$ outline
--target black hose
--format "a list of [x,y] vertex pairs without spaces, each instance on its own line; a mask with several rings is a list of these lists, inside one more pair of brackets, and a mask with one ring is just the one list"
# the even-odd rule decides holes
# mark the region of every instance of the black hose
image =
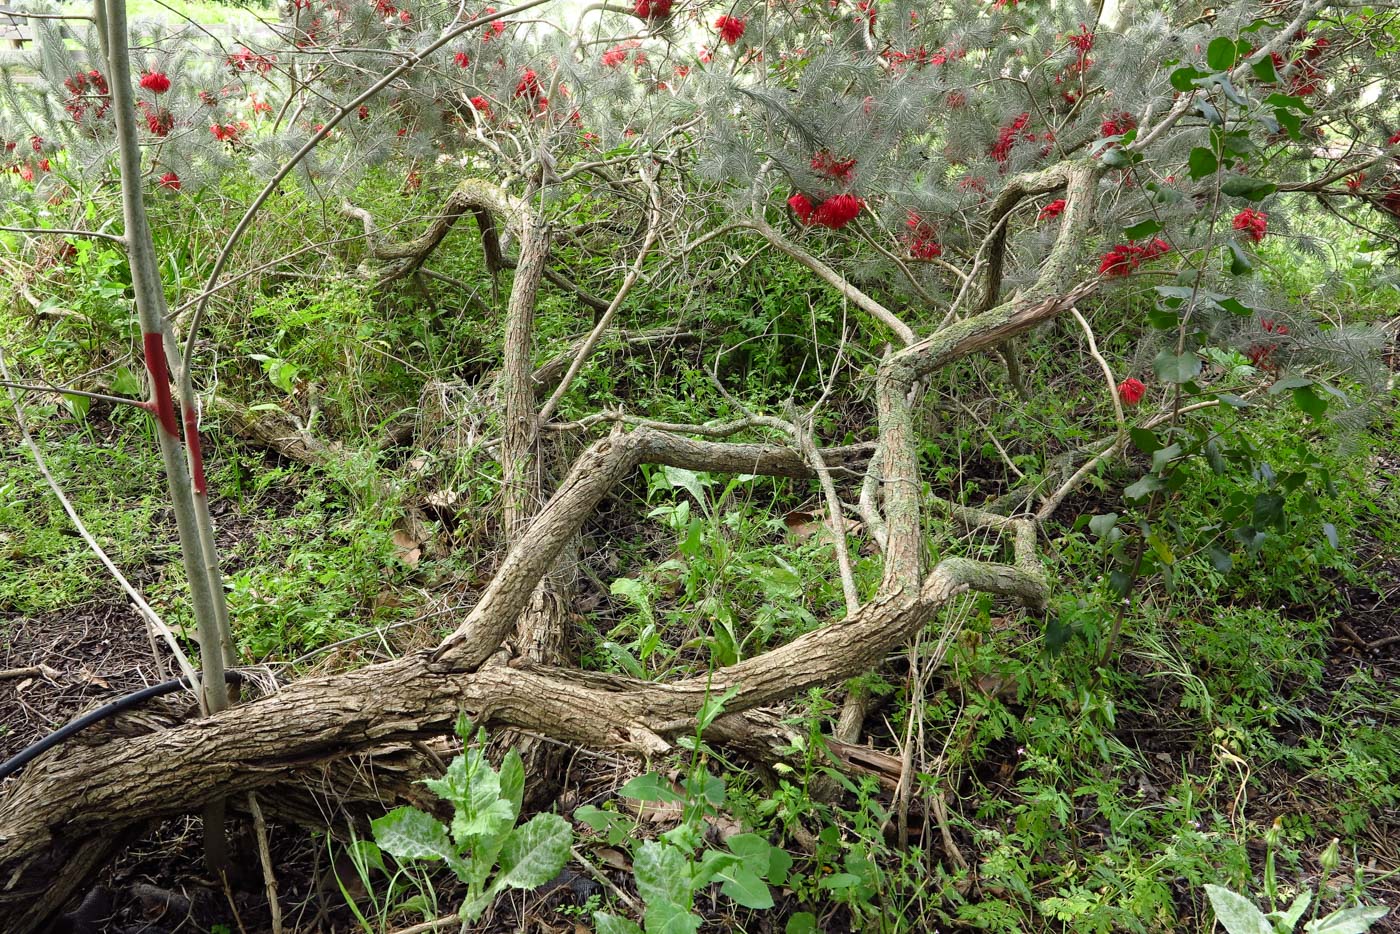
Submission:
[[[190,687],[186,678],[179,678],[153,685],[116,699],[72,721],[26,748],[0,765],[0,781],[17,772],[36,757],[90,726],[123,711],[156,697]],[[225,680],[230,683],[242,683],[245,677],[241,672],[230,670],[225,672]]]

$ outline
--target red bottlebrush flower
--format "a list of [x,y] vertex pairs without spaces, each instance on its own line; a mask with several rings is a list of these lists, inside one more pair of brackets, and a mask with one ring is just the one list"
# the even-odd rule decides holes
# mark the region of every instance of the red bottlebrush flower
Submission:
[[787,201],[788,205],[799,218],[806,224],[813,214],[814,208],[810,200],[805,194],[799,193],[794,193]]
[[812,214],[811,223],[834,230],[841,229],[860,213],[864,205],[863,199],[844,193],[825,200]]
[[721,39],[728,44],[733,45],[743,36],[746,26],[746,19],[722,15],[716,19],[714,25],[719,33]]
[[635,0],[634,9],[634,14],[644,20],[664,20],[670,16],[672,5],[672,0]]
[[143,108],[149,131],[154,135],[160,137],[166,137],[173,128],[173,115],[167,108]]
[[1099,271],[1101,275],[1114,276],[1127,276],[1139,263],[1139,257],[1129,245],[1117,245],[1103,255]]
[[532,104],[536,104],[542,109],[548,106],[548,99],[543,96],[542,88],[537,75],[533,70],[526,68],[514,91],[514,97],[524,99]]
[[172,171],[168,171],[161,176],[159,183],[160,187],[170,190],[177,191],[181,190],[181,181],[178,175]]
[[1289,330],[1287,326],[1272,319],[1265,318],[1260,321],[1261,326],[1264,331],[1276,334],[1283,336],[1289,334]]
[[36,135],[30,137],[29,141],[33,152],[37,154],[41,152],[44,141],[42,137]]
[[1357,173],[1346,178],[1345,184],[1349,191],[1354,193],[1360,190],[1366,178],[1365,173]]
[[1120,399],[1124,404],[1131,406],[1138,404],[1145,395],[1146,387],[1140,380],[1130,377],[1119,383],[1117,387],[1117,392]]
[[1235,230],[1242,231],[1246,237],[1257,243],[1263,240],[1267,231],[1267,214],[1253,209],[1247,208],[1240,212],[1234,217],[1232,225]]
[[[1007,163],[1012,149],[1020,134],[1029,122],[1030,116],[1028,112],[1022,112],[1010,125],[999,128],[997,140],[989,149],[989,153],[998,163]],[[1026,139],[1034,139],[1033,135],[1027,134]]]
[[854,158],[844,160],[836,160],[829,150],[824,149],[813,156],[810,162],[811,168],[816,172],[834,180],[842,182],[848,182],[857,162]]
[[167,92],[171,86],[171,82],[168,76],[162,72],[154,71],[148,71],[140,77],[139,83],[141,87],[148,90],[157,95]]
[[271,104],[265,101],[260,101],[253,98],[251,105],[251,109],[255,115],[271,113],[273,109]]
[[[483,31],[482,42],[489,42],[493,37],[501,35],[506,30],[506,23],[501,20],[496,20],[487,25]],[[494,7],[485,7],[481,15],[492,15],[499,11]]]
[[1400,132],[1397,132],[1389,137],[1387,140],[1387,145],[1393,145],[1400,144]]
[[29,164],[25,163],[18,166],[15,170],[25,182],[33,182],[35,176],[34,169]]
[[412,14],[406,10],[401,10],[398,15],[400,23],[408,26],[412,21]]
[[974,191],[985,196],[986,192],[986,179],[980,176],[976,176],[966,175],[959,179],[958,184],[958,189],[965,192]]
[[1101,124],[1101,134],[1106,137],[1122,135],[1137,127],[1135,117],[1127,112],[1120,112],[1106,115]]
[[256,71],[260,74],[266,74],[272,69],[275,63],[275,57],[256,54],[246,47],[240,47],[237,51],[227,56],[226,65],[235,73],[239,72]]
[[930,261],[942,255],[942,246],[937,240],[937,231],[934,225],[920,216],[917,212],[909,211],[905,226],[909,229],[908,242],[909,250],[912,257],[926,261]]
[[485,97],[481,96],[474,96],[469,99],[472,106],[481,115],[488,118],[491,116],[491,108],[489,103]]
[[217,124],[211,125],[210,130],[215,139],[221,142],[235,143],[239,142],[239,137],[242,130],[246,128],[246,125],[230,123],[228,124]]
[[967,103],[967,97],[962,91],[951,91],[947,94],[946,103],[949,108],[956,110],[965,107]]
[[362,121],[368,119],[370,115],[370,111],[367,105],[363,104],[358,107],[357,113],[358,119]]
[[465,68],[469,67],[471,60],[470,56],[464,51],[460,51],[454,54],[454,63],[460,68]]
[[1056,199],[1045,206],[1038,214],[1038,220],[1044,220],[1051,219],[1060,215],[1065,208],[1067,203],[1065,199]]
[[604,67],[611,68],[616,68],[626,61],[627,53],[627,49],[620,45],[611,48],[604,52],[601,58],[601,63]]

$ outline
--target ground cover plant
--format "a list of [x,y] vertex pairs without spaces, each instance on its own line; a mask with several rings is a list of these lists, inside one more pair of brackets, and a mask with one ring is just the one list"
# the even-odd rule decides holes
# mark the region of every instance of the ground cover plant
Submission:
[[505,8],[320,0],[221,16],[249,33],[237,46],[187,39],[200,8],[150,19],[108,1],[30,12],[31,58],[4,68],[0,121],[6,457],[0,463],[0,597],[11,709],[2,739],[15,753],[93,701],[182,674],[196,687],[99,724],[7,777],[0,804],[0,914],[9,930],[410,929],[1131,931],[1384,929],[1397,886],[1400,466],[1393,409],[1400,202],[1400,114],[1394,102],[1400,10],[1319,2],[1123,6],[1005,2],[704,5],[653,0],[567,9],[539,0]]

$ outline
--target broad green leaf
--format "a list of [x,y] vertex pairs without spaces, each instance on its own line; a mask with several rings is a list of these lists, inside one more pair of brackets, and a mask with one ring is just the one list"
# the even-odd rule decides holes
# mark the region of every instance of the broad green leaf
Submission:
[[500,795],[512,805],[513,818],[518,818],[522,807],[525,784],[525,773],[522,760],[517,750],[511,749],[504,757],[499,775]]
[[739,865],[743,861],[736,854],[706,848],[702,853],[699,860],[690,863],[690,873],[689,888],[693,891],[702,888],[731,868]]
[[657,773],[646,773],[629,780],[616,792],[622,797],[645,801],[676,802],[683,800],[683,796],[676,792],[671,786],[670,780]]
[[648,900],[644,918],[645,934],[696,934],[703,920],[680,904],[665,900],[654,902]]
[[1096,515],[1089,520],[1088,526],[1090,530],[1096,537],[1101,539],[1107,536],[1115,527],[1119,519],[1119,514],[1111,512],[1104,514]]
[[1146,475],[1125,489],[1124,496],[1131,501],[1141,501],[1153,493],[1161,490],[1165,485],[1161,479],[1152,475]]
[[401,860],[415,859],[448,860],[456,857],[456,851],[448,837],[447,828],[432,816],[413,807],[402,806],[373,821],[371,827],[376,841],[381,849]]
[[1150,218],[1124,229],[1124,236],[1131,240],[1138,240],[1152,235],[1162,230],[1163,226],[1159,221]]
[[817,920],[815,914],[808,912],[798,912],[789,918],[785,928],[785,934],[817,934]]
[[1154,452],[1152,456],[1152,469],[1157,472],[1164,470],[1172,461],[1181,456],[1182,448],[1180,444],[1174,443]]
[[118,368],[111,384],[112,392],[117,395],[123,395],[136,396],[141,394],[142,388],[140,380],[131,369],[124,367]]
[[721,892],[742,907],[761,910],[774,907],[774,901],[768,885],[754,872],[743,865],[730,868],[721,874],[726,880],[721,887]]
[[1296,141],[1302,139],[1301,128],[1302,117],[1284,108],[1276,108],[1273,112],[1273,116],[1288,134],[1290,138]]
[[1253,265],[1248,255],[1236,240],[1231,239],[1226,243],[1230,254],[1230,274],[1235,275],[1245,275],[1253,271]]
[[90,407],[91,399],[85,396],[81,396],[68,394],[63,394],[62,399],[65,406],[74,417],[79,420],[84,419]]
[[1207,884],[1204,887],[1219,922],[1229,934],[1275,934],[1272,924],[1249,900],[1220,886]]
[[1285,498],[1283,494],[1272,492],[1258,494],[1255,498],[1253,509],[1253,522],[1256,527],[1271,525],[1279,528],[1284,524],[1285,510]]
[[1316,394],[1314,388],[1310,386],[1301,386],[1293,389],[1293,398],[1295,403],[1301,411],[1315,418],[1321,416],[1326,410],[1329,402]]
[[1175,90],[1185,93],[1189,93],[1198,87],[1196,82],[1200,79],[1209,77],[1208,73],[1199,70],[1192,66],[1184,66],[1174,70],[1171,74],[1169,79],[1172,86]]
[[1292,904],[1284,911],[1271,913],[1269,917],[1281,921],[1286,931],[1291,932],[1296,928],[1298,922],[1312,901],[1312,892],[1305,888],[1295,898]]
[[1145,454],[1151,454],[1162,447],[1162,443],[1151,429],[1139,427],[1129,428],[1129,437],[1134,446]]
[[1178,355],[1167,349],[1163,349],[1153,361],[1154,374],[1162,381],[1175,384],[1182,384],[1190,381],[1200,374],[1202,367],[1202,361],[1196,353],[1189,351]]
[[1323,918],[1308,923],[1304,929],[1311,934],[1364,934],[1374,923],[1389,914],[1389,909],[1385,907],[1358,907],[1334,912]]
[[711,479],[696,472],[683,468],[667,465],[662,468],[663,475],[672,489],[679,487],[690,493],[697,503],[704,506],[707,502],[703,487],[712,483]]
[[1218,72],[1222,72],[1233,67],[1236,61],[1238,52],[1235,41],[1229,38],[1221,36],[1212,40],[1207,47],[1206,59],[1209,67]]
[[1248,176],[1232,176],[1223,182],[1221,186],[1222,193],[1234,197],[1241,197],[1254,202],[1260,201],[1277,190],[1278,185]]
[[643,934],[642,928],[634,922],[628,919],[602,912],[595,912],[593,918],[597,934]]
[[1230,554],[1219,548],[1213,546],[1208,549],[1209,559],[1215,570],[1221,573],[1227,573],[1233,568],[1233,560]]
[[1307,115],[1314,114],[1313,110],[1302,97],[1286,95],[1279,93],[1274,93],[1264,99],[1264,103],[1281,108],[1289,108]]
[[1194,180],[1199,180],[1217,171],[1219,167],[1218,159],[1212,151],[1203,147],[1195,147],[1189,152],[1188,163],[1190,177]]
[[592,805],[585,805],[577,808],[573,813],[573,817],[596,831],[603,832],[608,830],[615,824],[624,819],[619,814],[601,809]]
[[1339,539],[1337,530],[1334,524],[1330,523],[1323,523],[1322,530],[1325,537],[1333,549],[1339,548]]
[[1261,81],[1267,83],[1273,83],[1277,81],[1277,74],[1271,56],[1263,56],[1251,63],[1251,68],[1255,76]]
[[634,855],[634,871],[639,892],[649,905],[656,902],[688,903],[691,895],[689,866],[684,855],[674,847],[648,840],[640,846]]
[[495,889],[508,888],[532,889],[544,884],[558,875],[569,858],[572,839],[572,828],[564,818],[556,814],[542,813],[512,831],[501,850],[499,858],[500,874],[493,885]]

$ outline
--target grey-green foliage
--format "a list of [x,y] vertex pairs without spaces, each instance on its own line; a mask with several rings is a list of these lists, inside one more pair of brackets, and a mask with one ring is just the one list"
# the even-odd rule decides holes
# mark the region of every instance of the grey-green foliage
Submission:
[[[557,814],[539,814],[517,827],[523,797],[525,778],[521,757],[513,750],[506,755],[499,772],[492,768],[483,751],[484,730],[464,753],[454,758],[442,779],[426,779],[423,783],[454,807],[450,828],[419,809],[403,805],[371,823],[376,845],[400,861],[443,861],[469,889],[459,912],[464,921],[476,921],[496,896],[507,888],[534,889],[557,877],[569,857],[573,828]],[[465,738],[468,732],[459,725],[459,731]]]
[[[1286,910],[1264,913],[1245,897],[1220,886],[1207,884],[1204,888],[1220,924],[1230,934],[1292,934],[1312,900],[1312,892],[1305,890],[1300,893]],[[1389,909],[1384,907],[1354,907],[1337,910],[1321,918],[1315,918],[1305,923],[1302,930],[1308,934],[1364,934],[1375,923],[1388,914]]]

